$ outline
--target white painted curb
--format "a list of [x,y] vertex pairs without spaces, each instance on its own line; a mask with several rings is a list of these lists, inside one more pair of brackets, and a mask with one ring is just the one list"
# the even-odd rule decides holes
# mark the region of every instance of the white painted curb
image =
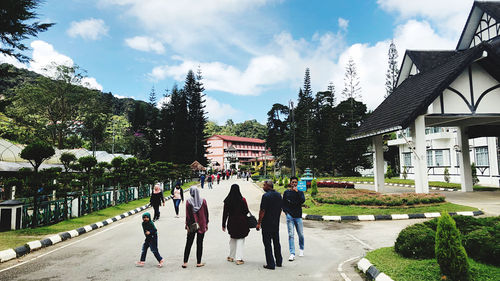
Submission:
[[87,231],[85,232],[89,232],[93,230],[91,226],[90,225],[86,225],[85,227],[84,225],[84,229]]
[[362,258],[358,263],[357,265],[359,269],[363,271],[363,273],[367,273],[366,272],[372,264],[365,258]]
[[359,215],[358,218],[361,221],[374,221],[375,219],[374,215]]
[[70,234],[71,238],[78,236],[79,234],[76,230],[72,230],[67,232]]
[[62,241],[61,237],[58,235],[54,235],[47,238],[50,239],[53,245],[58,243]]
[[326,221],[341,221],[341,216],[323,216],[323,219]]
[[12,249],[7,249],[9,250],[0,251],[0,262],[3,262],[16,258],[16,252]]
[[102,222],[98,222],[94,223],[96,224],[98,228],[100,228],[104,226]]
[[393,220],[401,220],[405,219],[403,220],[409,219],[409,218],[408,214],[392,214],[391,216]]
[[27,243],[28,247],[29,245],[30,251],[30,252],[34,250],[36,250],[42,247],[42,245],[40,241],[38,240],[36,241],[32,241]]
[[424,213],[425,217],[430,218],[440,217],[440,213],[434,212],[436,213]]
[[457,212],[457,215],[470,216],[474,216],[473,212],[471,211],[460,211],[462,212]]

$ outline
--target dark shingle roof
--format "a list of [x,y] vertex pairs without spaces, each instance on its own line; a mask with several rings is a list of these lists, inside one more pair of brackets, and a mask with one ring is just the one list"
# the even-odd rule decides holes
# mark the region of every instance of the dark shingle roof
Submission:
[[500,2],[496,1],[492,1],[484,2],[475,1],[474,4],[476,6],[480,8],[485,12],[494,18],[497,22],[500,21]]
[[473,48],[462,51],[453,51],[455,54],[451,56],[443,63],[435,67],[408,78],[401,83],[375,110],[363,123],[349,139],[356,139],[363,138],[408,127],[415,118],[425,112],[427,108],[438,96],[468,65],[481,56],[486,44],[481,44]]
[[406,53],[419,70],[421,72],[425,72],[435,67],[444,63],[451,57],[458,53],[455,51],[427,51],[407,50]]

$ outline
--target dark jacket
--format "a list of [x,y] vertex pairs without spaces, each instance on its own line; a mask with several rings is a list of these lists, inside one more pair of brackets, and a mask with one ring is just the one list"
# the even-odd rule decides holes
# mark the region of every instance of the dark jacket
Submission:
[[305,201],[305,197],[303,192],[302,191],[298,191],[296,192],[290,189],[288,189],[284,192],[283,197],[283,210],[286,214],[290,214],[293,218],[301,218],[302,216],[302,205]]
[[[142,224],[143,231],[146,237],[146,240],[151,239],[152,236],[157,235],[157,230],[153,222],[152,222],[150,213],[146,212],[147,213],[144,213],[142,217],[148,217],[149,219],[148,223],[143,221]],[[148,231],[151,233],[149,235],[145,232]]]
[[238,239],[244,238],[248,236],[249,230],[246,216],[249,211],[247,203],[245,199],[246,198],[242,198],[241,204],[235,208],[230,209],[228,204],[224,204],[222,223],[222,227],[225,228],[226,226],[226,220],[227,222],[227,228],[231,238]]
[[158,206],[163,202],[164,204],[165,200],[164,197],[163,192],[158,192],[160,193],[152,193],[150,200],[150,204],[153,205]]
[[[180,189],[180,195],[183,202],[184,200],[184,195],[183,197],[184,191],[181,187]],[[175,187],[171,189],[171,193],[172,197],[174,194],[174,190],[177,188]]]

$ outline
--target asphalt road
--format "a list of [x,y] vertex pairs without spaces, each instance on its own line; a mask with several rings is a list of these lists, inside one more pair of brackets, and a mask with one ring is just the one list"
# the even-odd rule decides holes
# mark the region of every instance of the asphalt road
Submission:
[[222,202],[229,190],[230,184],[239,183],[243,195],[246,199],[253,214],[257,216],[262,191],[252,183],[235,179],[215,184],[212,190],[203,189],[201,194],[208,202],[210,217],[209,229],[205,236],[203,261],[207,265],[196,269],[195,244],[192,249],[188,269],[181,268],[186,235],[184,228],[184,204],[181,205],[181,218],[175,218],[172,202],[168,201],[165,207],[161,207],[161,219],[155,223],[159,231],[159,251],[166,261],[164,268],[156,268],[157,262],[149,251],[144,268],[135,267],[135,263],[139,258],[144,237],[141,226],[141,215],[137,214],[90,233],[35,252],[20,259],[7,262],[0,265],[0,280],[191,280],[287,280],[362,280],[352,265],[365,253],[371,249],[393,245],[399,231],[408,225],[419,222],[418,220],[361,222],[346,223],[305,221],[305,256],[289,262],[288,238],[285,217],[281,218],[280,236],[284,261],[283,267],[272,271],[261,268],[265,261],[261,233],[252,229],[245,242],[244,265],[239,265],[225,261],[229,251],[229,235],[221,230]]

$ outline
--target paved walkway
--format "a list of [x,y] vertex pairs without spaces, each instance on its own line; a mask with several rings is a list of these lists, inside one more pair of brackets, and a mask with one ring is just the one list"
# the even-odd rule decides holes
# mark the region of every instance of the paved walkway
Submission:
[[252,229],[245,243],[245,264],[238,266],[227,261],[229,235],[221,230],[222,202],[227,194],[232,183],[239,183],[243,196],[247,198],[252,213],[257,214],[262,191],[253,184],[242,180],[223,181],[212,190],[203,189],[201,194],[208,202],[210,217],[209,229],[205,237],[203,261],[207,266],[200,268],[195,268],[195,244],[192,249],[188,269],[181,269],[182,257],[186,236],[184,228],[184,205],[181,206],[181,218],[175,218],[172,204],[169,200],[166,207],[161,207],[162,217],[156,224],[159,230],[159,249],[166,261],[164,268],[156,268],[156,262],[152,254],[148,253],[145,268],[138,268],[133,265],[139,259],[141,246],[144,239],[142,232],[140,214],[122,220],[88,234],[71,239],[48,248],[37,251],[20,259],[0,264],[0,280],[240,280],[344,280],[341,273],[351,280],[362,280],[351,265],[357,260],[347,260],[362,256],[369,250],[380,247],[392,246],[400,230],[409,225],[422,220],[341,223],[305,221],[305,257],[299,257],[293,262],[286,261],[289,255],[287,234],[284,215],[281,220],[280,233],[284,266],[273,271],[262,269],[265,259],[260,233]]
[[[475,207],[481,210],[488,216],[500,216],[500,191],[481,191],[467,192],[455,191],[451,192],[441,191],[435,191],[431,190],[430,192],[434,192],[441,193],[446,196],[446,200],[452,203],[474,207]],[[396,187],[387,185],[383,188],[385,193],[393,193],[414,192],[414,188],[408,187]],[[355,188],[359,189],[363,189],[374,190],[375,186],[374,185],[360,184],[356,184]]]

